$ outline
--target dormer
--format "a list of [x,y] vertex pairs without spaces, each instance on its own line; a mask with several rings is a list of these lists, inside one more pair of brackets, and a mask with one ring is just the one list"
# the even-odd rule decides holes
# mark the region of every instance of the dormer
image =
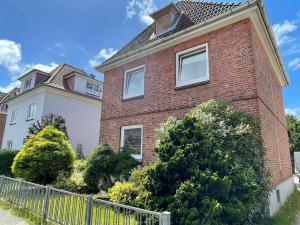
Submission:
[[149,15],[154,19],[154,24],[155,28],[154,31],[154,35],[157,36],[161,34],[165,33],[175,28],[178,21],[180,17],[181,13],[180,11],[174,3],[172,3],[167,6]]
[[26,73],[22,76],[17,79],[20,81],[21,81],[20,93],[29,90],[42,83],[46,81],[51,75],[43,71],[35,69],[32,70]]
[[82,74],[74,71],[64,76],[64,80],[65,84],[68,88],[70,90],[94,97],[98,98],[102,98],[103,84],[104,83],[98,80],[94,78],[96,77],[92,75]]

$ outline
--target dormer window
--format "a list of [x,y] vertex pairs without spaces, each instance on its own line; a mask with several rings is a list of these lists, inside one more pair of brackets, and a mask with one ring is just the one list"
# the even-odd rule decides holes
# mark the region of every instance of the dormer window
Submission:
[[93,83],[89,82],[87,82],[86,85],[86,93],[89,94],[96,96],[100,96],[100,85],[98,84]]
[[175,28],[180,16],[180,12],[176,5],[172,3],[166,7],[158,11],[153,13],[150,15],[155,21],[155,35],[159,35],[169,31]]
[[26,78],[24,85],[24,90],[26,90],[30,88],[31,86],[31,78],[27,79]]

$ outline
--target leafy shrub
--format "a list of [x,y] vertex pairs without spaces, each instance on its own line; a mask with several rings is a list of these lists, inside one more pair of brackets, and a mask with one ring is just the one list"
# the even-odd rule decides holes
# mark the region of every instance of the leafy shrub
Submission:
[[146,191],[145,186],[147,179],[147,172],[150,167],[151,166],[146,166],[144,167],[140,167],[133,170],[129,179],[129,181],[117,182],[113,187],[108,190],[108,194],[111,201],[116,202],[121,204],[125,204],[129,205],[143,208],[147,206],[147,201],[149,200],[149,196],[150,192]]
[[52,182],[57,178],[58,174],[64,171],[71,171],[75,158],[75,153],[71,146],[71,144],[67,141],[63,132],[56,129],[52,126],[46,126],[44,129],[35,135],[31,136],[17,155],[14,160],[12,168],[12,172],[18,177],[22,178],[29,181],[36,182],[44,184],[48,184]]
[[125,149],[119,153],[115,153],[108,145],[102,144],[95,148],[92,152],[87,159],[86,169],[84,171],[84,180],[91,190],[91,191],[96,192],[100,189],[98,188],[105,190],[111,187],[115,182],[119,180],[128,178],[130,172],[134,167],[138,165],[138,163],[132,156],[131,158],[130,152]]
[[71,174],[67,172],[60,173],[57,178],[56,181],[53,186],[56,188],[61,189],[72,192],[85,194],[89,193],[89,189],[86,183],[84,182],[83,173],[85,167],[85,163],[87,163],[83,160],[76,160],[73,168]]
[[13,163],[13,160],[17,153],[18,152],[8,149],[1,149],[0,152],[0,173],[1,175],[10,176],[10,177],[14,175],[12,173],[11,171],[11,167]]
[[39,120],[32,124],[28,131],[28,138],[32,135],[34,135],[41,131],[42,130],[47,126],[51,125],[58,130],[63,131],[66,136],[68,139],[67,127],[66,129],[65,120],[62,116],[58,115],[50,114],[48,115],[42,116],[41,120]]
[[173,224],[180,225],[222,225],[229,224],[234,225],[255,224],[264,217],[268,203],[269,186],[268,177],[264,164],[264,154],[258,120],[251,115],[233,108],[228,102],[209,101],[198,106],[188,114],[181,121],[171,118],[158,129],[159,137],[155,149],[161,161],[148,170],[148,177],[145,187],[150,192],[151,199],[148,203],[148,208],[161,211],[166,210],[171,211]]

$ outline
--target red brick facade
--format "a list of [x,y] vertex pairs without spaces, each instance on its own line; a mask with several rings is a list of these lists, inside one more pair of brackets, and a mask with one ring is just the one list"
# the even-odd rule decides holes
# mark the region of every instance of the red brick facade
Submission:
[[6,113],[1,113],[0,111],[0,149],[2,146],[3,138],[5,127],[5,126],[7,115]]
[[[241,109],[260,115],[262,126],[262,134],[266,152],[267,164],[272,174],[272,181],[274,185],[292,176],[291,170],[287,132],[285,124],[281,87],[278,80],[270,66],[265,53],[250,21],[247,19],[202,36],[193,39],[113,69],[105,73],[101,128],[101,141],[110,144],[115,150],[120,148],[120,130],[122,126],[143,124],[144,128],[143,145],[143,158],[145,162],[153,161],[156,157],[153,150],[156,137],[156,128],[171,115],[180,118],[198,104],[211,99],[223,99],[232,101],[234,105]],[[210,79],[208,83],[186,88],[175,89],[176,77],[176,53],[208,42],[209,70]],[[140,65],[145,65],[145,79],[144,94],[142,98],[124,101],[123,97],[124,71]]]

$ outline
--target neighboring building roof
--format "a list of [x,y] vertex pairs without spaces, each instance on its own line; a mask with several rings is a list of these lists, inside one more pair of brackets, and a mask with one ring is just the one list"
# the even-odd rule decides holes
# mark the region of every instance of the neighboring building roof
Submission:
[[[75,91],[71,89],[67,82],[66,82],[64,78],[69,75],[73,73],[78,74],[87,78],[93,80],[97,82],[101,82],[93,77],[93,76],[87,74],[85,71],[64,63],[58,66],[50,72],[46,74],[49,74],[49,76],[39,84],[33,88],[25,91],[19,94],[20,95],[17,96],[22,95],[42,86],[46,86],[51,87],[65,91],[78,95],[85,97],[90,98],[97,100],[99,100],[99,98],[92,96],[86,95]],[[34,69],[24,74],[21,78],[34,71],[40,71],[35,69]],[[4,101],[6,102],[16,97],[15,95],[13,98],[7,99]]]
[[1,101],[7,94],[8,93],[0,92],[0,103]]
[[166,38],[166,37],[190,27],[196,24],[202,23],[214,17],[216,17],[229,11],[241,5],[243,3],[232,3],[210,2],[205,2],[193,1],[183,0],[185,1],[180,1],[175,4],[178,9],[180,10],[181,14],[180,18],[175,28],[166,33],[153,37],[155,27],[154,23],[149,26],[126,45],[108,60],[104,62],[106,64],[123,55],[131,52],[147,45],[160,39]]
[[19,88],[15,88],[10,91],[11,92],[5,93],[1,93],[0,96],[1,96],[0,99],[0,111],[2,112],[6,112],[7,108],[6,102],[13,98],[15,98],[18,94],[20,90]]

